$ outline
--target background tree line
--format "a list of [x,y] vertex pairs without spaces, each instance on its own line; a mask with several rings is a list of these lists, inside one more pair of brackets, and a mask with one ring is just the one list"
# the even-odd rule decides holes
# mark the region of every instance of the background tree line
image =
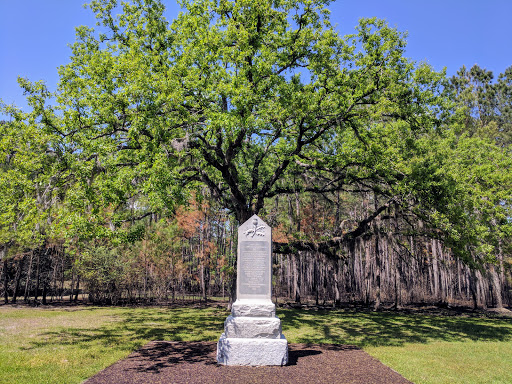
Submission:
[[99,20],[98,28],[78,27],[70,64],[61,67],[59,88],[51,93],[43,83],[19,79],[32,109],[28,114],[2,103],[2,113],[10,118],[1,123],[0,234],[3,301],[64,299],[77,300],[79,292],[86,292],[91,302],[164,301],[186,298],[233,297],[236,263],[236,227],[256,212],[274,228],[274,292],[277,298],[337,305],[348,301],[379,307],[383,304],[435,303],[501,307],[511,301],[510,207],[512,188],[510,146],[512,67],[494,79],[492,73],[476,66],[462,69],[452,78],[404,58],[405,37],[381,20],[362,19],[354,35],[340,36],[328,22],[327,1],[235,2],[196,1],[183,3],[184,12],[170,24],[163,16],[163,3],[152,0],[121,4],[105,0],[90,3]]

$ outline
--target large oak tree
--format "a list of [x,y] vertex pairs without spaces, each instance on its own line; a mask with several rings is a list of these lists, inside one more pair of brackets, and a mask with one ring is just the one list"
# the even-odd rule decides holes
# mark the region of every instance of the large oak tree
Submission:
[[115,1],[92,1],[91,8],[96,12],[100,26],[98,31],[84,27],[78,28],[78,40],[72,47],[71,63],[61,68],[58,100],[63,111],[62,134],[79,144],[82,158],[90,163],[90,172],[107,203],[118,202],[144,194],[148,209],[171,204],[185,188],[200,183],[207,186],[212,196],[242,221],[263,209],[266,199],[277,195],[305,191],[321,193],[348,188],[360,179],[393,179],[400,176],[392,169],[378,164],[393,141],[405,141],[419,131],[427,131],[439,125],[441,99],[438,91],[440,76],[424,66],[416,67],[403,56],[405,45],[404,36],[377,19],[363,19],[354,35],[341,37],[329,23],[326,1],[206,1],[184,2],[182,14],[170,24],[163,17],[164,5],[159,1],[147,0],[122,5],[122,11]]
[[[207,189],[211,197],[241,222],[263,211],[268,200],[280,195],[307,193],[326,195],[339,192],[362,193],[372,196],[373,210],[359,220],[334,232],[329,239],[278,244],[276,251],[314,250],[334,257],[341,243],[365,234],[376,217],[404,217],[413,232],[418,219],[426,226],[425,234],[443,239],[462,255],[468,247],[494,243],[488,235],[506,216],[510,164],[498,151],[492,164],[485,155],[488,146],[454,134],[458,117],[447,97],[445,74],[433,72],[429,67],[404,58],[405,36],[378,19],[362,19],[353,35],[341,36],[329,22],[328,0],[280,1],[183,1],[183,11],[171,24],[165,19],[163,2],[156,0],[140,0],[119,4],[114,0],[96,0],[89,5],[98,17],[98,28],[78,27],[70,63],[61,67],[56,109],[40,108],[41,124],[62,138],[64,148],[74,153],[77,160],[71,164],[75,185],[66,192],[73,223],[66,230],[77,233],[95,231],[97,236],[108,236],[109,231],[131,221],[173,208],[187,199],[189,191]],[[476,180],[470,162],[481,161],[484,171]],[[488,191],[482,206],[481,191]]]

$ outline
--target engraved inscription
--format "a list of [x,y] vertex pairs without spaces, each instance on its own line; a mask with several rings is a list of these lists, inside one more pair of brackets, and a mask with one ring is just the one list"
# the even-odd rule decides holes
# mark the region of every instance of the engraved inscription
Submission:
[[270,272],[270,254],[269,243],[265,241],[242,241],[240,244],[240,256],[239,261],[240,265],[239,288],[239,293],[246,295],[270,295]]

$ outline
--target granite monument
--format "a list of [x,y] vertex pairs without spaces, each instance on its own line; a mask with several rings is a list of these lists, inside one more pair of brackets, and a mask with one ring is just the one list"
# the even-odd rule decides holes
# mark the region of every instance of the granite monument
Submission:
[[220,364],[229,365],[249,365],[253,366],[270,365],[286,365],[288,358],[288,348],[287,341],[281,331],[281,323],[275,312],[275,305],[271,300],[272,266],[272,243],[271,228],[256,214],[238,228],[237,279],[237,298],[232,306],[231,315],[227,317],[224,326],[224,332],[221,336],[217,345],[217,360]]

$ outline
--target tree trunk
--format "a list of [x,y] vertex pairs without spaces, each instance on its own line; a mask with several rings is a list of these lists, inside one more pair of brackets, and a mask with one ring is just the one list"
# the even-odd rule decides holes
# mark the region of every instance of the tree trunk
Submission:
[[73,300],[73,295],[75,280],[75,273],[72,273],[71,279],[70,290],[69,301],[72,302]]
[[472,298],[473,304],[473,308],[474,310],[478,309],[478,302],[477,287],[476,276],[475,271],[471,270],[468,272],[469,276],[469,286]]
[[232,260],[233,275],[231,277],[229,284],[229,298],[228,309],[231,310],[232,303],[236,300],[237,280],[237,269],[238,247],[238,226],[236,220],[230,220],[230,232],[231,230],[230,239],[231,239],[230,246],[230,253]]
[[314,259],[314,265],[313,278],[314,276],[313,282],[313,286],[315,294],[315,305],[318,306],[319,304],[319,285],[320,287],[319,280],[319,275],[318,258],[318,254]]
[[341,297],[339,289],[339,278],[340,272],[339,263],[338,259],[333,262],[334,266],[334,291],[335,295],[333,303],[334,308],[335,307],[340,307],[341,305]]
[[207,302],[206,283],[206,273],[204,263],[203,265],[204,261],[202,260],[201,259],[199,269],[200,267],[200,281],[201,291],[201,295],[205,303]]
[[75,291],[74,302],[77,302],[79,293],[80,281],[80,276],[77,276],[76,287]]
[[46,277],[43,282],[42,299],[42,304],[45,305],[47,304],[47,293],[48,283]]
[[495,308],[500,309],[504,308],[503,307],[502,296],[502,292],[500,280],[497,272],[494,265],[490,263],[489,268],[489,274],[490,272],[492,291],[494,304]]
[[8,262],[6,257],[6,253],[4,250],[3,261],[3,266],[4,286],[4,303],[7,304],[9,303],[8,288],[9,279],[8,278]]
[[287,286],[287,295],[290,300],[292,297],[292,269],[295,268],[291,266],[295,264],[294,263],[292,263],[292,255],[287,255],[287,271],[286,275],[287,279],[286,278]]
[[35,251],[37,252],[36,266],[36,283],[34,297],[34,299],[37,303],[39,293],[40,281],[40,258],[41,250],[39,249]]
[[64,254],[63,252],[61,255],[61,265],[60,284],[60,300],[63,301],[64,301],[64,292],[65,276],[66,266]]
[[367,240],[363,240],[364,244],[365,258],[365,296],[364,294],[365,305],[369,305],[370,301],[372,285],[371,272],[371,261],[370,246],[368,241]]
[[380,252],[379,235],[376,229],[375,238],[375,296],[374,311],[379,311],[381,304],[381,257]]
[[299,304],[301,303],[301,295],[300,291],[301,285],[301,277],[300,264],[301,262],[299,254],[298,254],[293,257],[294,265],[293,271],[294,275],[293,281],[294,283],[294,294],[295,302]]
[[438,262],[437,245],[436,240],[432,240],[431,242],[432,252],[432,279],[433,289],[432,294],[435,300],[439,302],[441,302],[439,291],[439,285],[440,287],[439,278],[439,271]]
[[25,286],[24,299],[25,302],[29,302],[28,301],[30,290],[31,279],[33,262],[33,250],[30,254],[29,266],[28,268]]
[[17,268],[14,287],[13,298],[12,302],[16,304],[17,297],[18,295],[21,278],[22,270],[24,262],[24,257],[20,257],[17,264]]
[[401,307],[401,288],[400,281],[401,277],[400,276],[398,264],[398,260],[395,260],[395,269],[394,273],[395,281],[394,287],[395,295],[395,299],[394,308],[396,309],[400,309]]

